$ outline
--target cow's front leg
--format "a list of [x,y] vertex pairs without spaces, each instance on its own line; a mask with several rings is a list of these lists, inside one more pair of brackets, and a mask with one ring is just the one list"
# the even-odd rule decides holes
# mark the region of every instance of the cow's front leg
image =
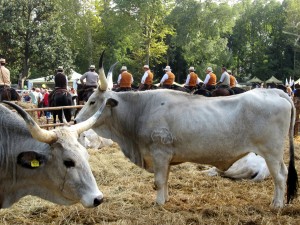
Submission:
[[156,200],[157,204],[162,205],[167,201],[168,201],[168,181],[170,166],[171,155],[166,151],[156,150],[153,154],[154,175],[154,179],[155,179],[154,183],[156,187],[157,191],[157,196]]

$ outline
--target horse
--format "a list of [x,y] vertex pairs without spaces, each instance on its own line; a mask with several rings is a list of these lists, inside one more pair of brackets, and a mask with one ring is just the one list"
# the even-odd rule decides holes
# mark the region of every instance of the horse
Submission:
[[207,97],[211,97],[224,96],[234,95],[246,92],[246,90],[242,88],[236,87],[228,88],[224,88],[220,87],[212,90],[210,91],[203,87],[200,87],[196,90],[195,90],[193,94],[202,95]]
[[80,84],[77,84],[78,101],[77,104],[84,102],[87,102],[89,98],[94,92],[97,89],[93,87],[85,88],[84,85]]
[[212,97],[211,91],[208,90],[203,87],[198,88],[197,90],[195,90],[193,94],[196,95],[202,95],[206,97]]
[[211,96],[213,97],[222,96],[227,96],[232,95],[235,93],[229,88],[217,88],[211,92]]
[[21,97],[15,89],[7,86],[3,87],[1,87],[0,90],[0,97],[1,101],[5,100],[10,101],[20,101],[21,99]]
[[[74,104],[71,94],[65,89],[57,89],[53,91],[53,92],[49,97],[49,103],[50,107],[67,106],[75,105]],[[52,111],[53,117],[53,123],[56,123],[56,117],[58,114],[58,118],[61,123],[63,123],[63,119],[62,110],[54,110]],[[63,111],[66,121],[69,122],[71,121],[72,113],[72,109],[63,109]]]

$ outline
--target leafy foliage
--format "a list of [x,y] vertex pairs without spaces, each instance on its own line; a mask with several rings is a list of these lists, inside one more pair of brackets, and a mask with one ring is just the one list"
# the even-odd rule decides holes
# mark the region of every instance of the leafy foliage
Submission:
[[[2,23],[0,27],[0,55],[6,58],[13,82],[22,83],[25,79],[53,75],[56,67],[60,65],[64,66],[67,72],[73,69],[81,73],[85,72],[91,64],[97,65],[99,54],[106,49],[105,65],[106,69],[115,62],[120,62],[117,69],[125,64],[133,74],[135,81],[139,82],[143,72],[142,68],[143,64],[149,64],[155,75],[155,79],[160,79],[163,73],[162,69],[167,65],[171,66],[178,82],[183,82],[186,77],[188,66],[195,66],[202,80],[205,75],[204,71],[207,66],[212,66],[215,72],[220,76],[220,67],[224,65],[234,71],[241,79],[256,76],[264,81],[273,75],[279,79],[284,80],[290,76],[296,79],[300,76],[300,37],[300,6],[298,0],[285,0],[281,3],[276,0],[244,0],[240,1],[218,0],[199,1],[195,0],[48,0],[22,0],[16,1],[2,0],[0,4],[0,16]],[[114,81],[118,74],[115,73]]]

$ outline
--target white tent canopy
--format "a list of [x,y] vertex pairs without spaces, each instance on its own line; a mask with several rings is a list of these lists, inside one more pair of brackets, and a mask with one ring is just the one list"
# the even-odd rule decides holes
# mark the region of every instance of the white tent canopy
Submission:
[[[71,75],[71,79],[69,79],[69,81],[73,81],[79,79],[81,79],[79,78],[83,75],[76,72],[77,71],[72,70],[71,73],[72,71]],[[45,79],[45,77],[39,77],[41,78],[29,79],[27,80],[31,82],[33,83],[42,82],[46,82]]]
[[[27,81],[27,85],[28,89],[30,89],[34,86],[45,84],[54,84],[54,80],[53,79],[50,81],[46,81],[45,77],[39,77],[41,78],[29,79]],[[71,70],[71,75],[68,77],[72,77],[69,80],[69,86],[75,86],[71,83],[76,83],[77,79],[78,81],[82,75],[73,70]]]
[[299,84],[300,82],[300,78],[293,83],[295,84]]

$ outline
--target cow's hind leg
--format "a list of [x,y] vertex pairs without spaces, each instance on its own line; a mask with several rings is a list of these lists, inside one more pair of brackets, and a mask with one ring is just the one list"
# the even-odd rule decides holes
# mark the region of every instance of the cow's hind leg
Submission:
[[284,205],[284,199],[286,187],[287,171],[286,165],[284,164],[283,159],[277,160],[279,159],[271,158],[265,158],[266,162],[268,166],[270,173],[273,178],[274,186],[274,196],[272,201],[271,206],[275,208],[282,208]]
[[157,195],[156,202],[157,204],[162,205],[167,201],[168,201],[169,196],[168,195],[168,181],[170,166],[171,155],[166,151],[162,150],[158,150],[156,149],[153,153],[154,175],[154,179],[155,179],[154,183],[157,190]]

